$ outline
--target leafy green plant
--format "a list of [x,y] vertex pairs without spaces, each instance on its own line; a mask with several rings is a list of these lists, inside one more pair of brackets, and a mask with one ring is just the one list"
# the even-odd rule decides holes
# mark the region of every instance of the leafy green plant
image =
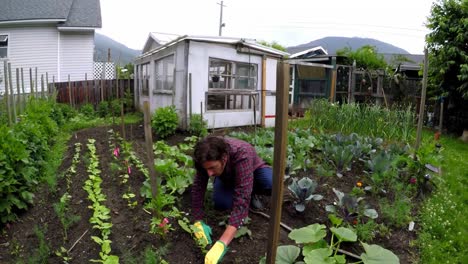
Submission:
[[358,218],[364,216],[374,219],[378,217],[378,214],[376,210],[368,207],[367,205],[363,203],[364,198],[360,197],[358,198],[342,192],[333,188],[333,191],[338,199],[331,205],[326,205],[326,211],[337,215],[349,223],[357,223]]
[[50,246],[46,239],[45,238],[45,234],[47,231],[47,226],[44,226],[43,230],[40,227],[36,226],[34,228],[34,232],[38,239],[38,248],[34,251],[33,255],[28,258],[28,263],[47,263],[49,262],[50,250]]
[[210,245],[204,240],[200,239],[201,240],[197,239],[196,240],[195,233],[197,230],[197,228],[192,224],[190,224],[190,222],[186,217],[182,217],[184,218],[178,220],[178,223],[181,228],[185,231],[190,234],[190,235],[195,241],[197,245],[201,250],[203,254],[207,254],[205,253],[209,250],[206,248]]
[[[353,230],[343,227],[330,227],[331,237],[329,244],[323,239],[327,236],[326,225],[314,224],[298,229],[294,229],[289,233],[288,237],[297,243],[303,245],[302,253],[305,263],[347,263],[344,255],[338,254],[341,243],[346,242],[357,242],[357,235]],[[381,263],[399,263],[398,257],[390,251],[377,245],[369,245],[363,242],[360,242],[365,252],[360,255],[362,260],[354,263],[374,264]],[[298,257],[298,249],[293,247],[283,248],[282,256],[290,261],[285,263],[294,263],[294,257]]]
[[110,115],[109,110],[110,110],[109,103],[108,101],[100,101],[97,106],[97,108],[96,113],[97,113],[99,117],[106,117]]
[[203,120],[202,121],[202,116],[199,114],[192,114],[190,122],[189,129],[188,129],[191,134],[200,137],[205,137],[208,133],[207,125],[207,121]]
[[111,101],[110,102],[109,107],[111,112],[113,116],[120,116],[121,112],[121,100],[119,99],[115,99]]
[[81,218],[79,215],[74,215],[70,210],[69,204],[71,197],[72,196],[67,193],[66,193],[60,198],[59,202],[55,203],[53,206],[54,210],[56,213],[63,227],[64,231],[64,240],[68,240],[68,235],[67,237],[69,227],[78,222]]
[[11,129],[4,125],[0,125],[0,154],[0,173],[2,176],[0,183],[0,221],[4,223],[15,220],[18,210],[26,209],[28,205],[32,203],[34,195],[33,191],[39,182],[36,177],[37,169],[33,166],[33,162],[30,157],[25,144],[15,135]]
[[69,255],[69,253],[67,249],[62,246],[61,245],[60,249],[55,251],[55,254],[62,259],[63,263],[69,263],[72,259]]
[[288,188],[295,199],[294,203],[296,211],[300,212],[304,212],[307,204],[312,200],[317,201],[322,200],[323,196],[318,194],[314,194],[317,184],[315,181],[307,177],[304,177],[298,180],[294,177],[292,183],[288,187]]
[[156,109],[152,117],[151,121],[151,125],[155,132],[158,137],[165,138],[175,133],[178,126],[179,119],[176,110],[175,106],[166,106],[168,107],[163,107]]
[[380,201],[381,213],[383,219],[389,226],[393,226],[397,228],[403,228],[407,226],[411,220],[412,202],[410,199],[401,194],[397,194],[393,202],[388,201],[387,199],[383,199]]
[[82,105],[79,110],[79,112],[89,118],[93,117],[95,116],[95,112],[94,107],[92,104],[88,103],[83,105]]
[[100,230],[101,234],[101,237],[95,236],[90,236],[97,244],[101,246],[101,250],[99,254],[101,258],[100,260],[90,260],[94,262],[100,262],[112,264],[119,262],[119,257],[115,255],[111,255],[111,242],[110,238],[112,224],[110,220],[111,217],[110,210],[102,203],[106,201],[106,196],[102,192],[101,184],[103,180],[100,178],[99,161],[96,154],[95,139],[90,138],[87,145],[90,157],[87,172],[89,173],[89,177],[85,182],[83,189],[88,193],[88,198],[93,204],[89,207],[93,210],[93,214],[89,221],[93,226],[93,228]]

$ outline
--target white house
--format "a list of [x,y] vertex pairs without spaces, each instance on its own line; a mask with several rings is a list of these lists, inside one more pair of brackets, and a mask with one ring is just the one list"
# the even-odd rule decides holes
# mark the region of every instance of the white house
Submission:
[[236,38],[197,36],[176,36],[170,40],[170,34],[150,33],[142,54],[135,61],[135,87],[136,105],[142,108],[143,101],[149,101],[151,112],[160,107],[174,105],[178,112],[181,128],[187,128],[191,114],[202,114],[207,123],[209,128],[215,128],[241,126],[258,124],[268,126],[274,126],[277,64],[283,57],[289,54],[257,43],[253,40]]
[[0,0],[0,93],[4,93],[4,61],[11,63],[13,85],[16,87],[16,68],[23,68],[25,87],[28,92],[30,84],[29,68],[33,69],[33,76],[36,68],[40,83],[40,75],[47,75],[51,83],[53,77],[56,82],[68,80],[68,74],[72,80],[82,80],[86,74],[92,78],[93,74],[94,34],[95,29],[101,27],[100,0]]

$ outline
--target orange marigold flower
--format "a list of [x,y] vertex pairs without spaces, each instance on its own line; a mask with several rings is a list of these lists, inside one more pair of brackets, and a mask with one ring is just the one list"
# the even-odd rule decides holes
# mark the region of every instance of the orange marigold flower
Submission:
[[364,184],[360,181],[359,180],[356,184],[357,187],[362,187],[363,185]]

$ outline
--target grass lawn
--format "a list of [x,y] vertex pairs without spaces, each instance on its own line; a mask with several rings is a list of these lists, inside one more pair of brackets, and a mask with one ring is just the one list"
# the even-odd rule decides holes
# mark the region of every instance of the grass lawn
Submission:
[[468,216],[468,210],[465,209],[468,202],[468,195],[466,191],[468,176],[468,144],[456,138],[450,137],[442,137],[440,142],[442,146],[442,178],[438,181],[438,189],[425,203],[420,214],[421,230],[418,240],[421,252],[421,256],[420,263],[428,264],[431,263],[468,263],[468,226],[467,222]]

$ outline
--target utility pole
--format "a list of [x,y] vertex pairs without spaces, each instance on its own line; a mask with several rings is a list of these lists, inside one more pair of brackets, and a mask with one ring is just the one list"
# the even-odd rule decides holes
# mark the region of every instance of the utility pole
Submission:
[[222,34],[222,27],[226,26],[225,25],[225,23],[223,23],[223,18],[222,20],[223,14],[223,7],[225,7],[225,5],[223,5],[223,1],[220,2],[222,3],[216,3],[220,5],[220,15],[219,30],[219,36],[223,35]]

